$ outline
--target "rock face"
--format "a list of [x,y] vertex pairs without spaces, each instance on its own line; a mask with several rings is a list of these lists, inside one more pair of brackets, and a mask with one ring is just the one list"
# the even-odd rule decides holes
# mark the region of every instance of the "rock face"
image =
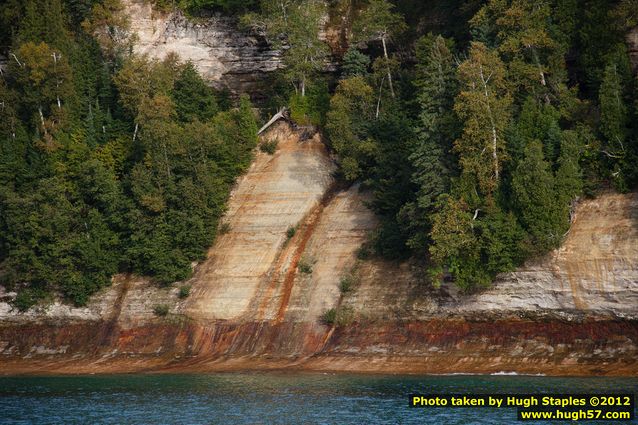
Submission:
[[404,320],[425,320],[444,317],[498,318],[511,317],[537,317],[559,319],[574,319],[592,315],[601,318],[638,320],[638,194],[623,195],[609,193],[596,199],[583,201],[579,206],[569,233],[562,247],[541,260],[532,261],[514,272],[501,275],[490,289],[475,295],[461,295],[452,284],[444,284],[438,291],[420,280],[418,271],[410,270],[409,264],[388,264],[384,262],[367,262],[362,269],[362,284],[356,293],[344,302],[362,314],[382,319],[398,317]]
[[[449,283],[436,290],[423,279],[424,270],[414,264],[357,259],[356,251],[378,223],[365,205],[368,196],[355,187],[340,187],[332,176],[335,166],[318,135],[302,142],[301,134],[280,121],[263,138],[279,140],[275,155],[258,152],[250,170],[237,182],[224,220],[230,229],[213,244],[206,260],[197,266],[192,280],[161,289],[135,276],[116,276],[113,286],[98,294],[86,308],[73,308],[59,304],[19,314],[6,302],[0,302],[0,373],[39,372],[73,373],[156,370],[184,371],[285,368],[436,373],[509,371],[552,374],[638,374],[638,194],[608,194],[581,202],[566,241],[558,251],[499,278],[492,288],[475,295],[462,295]],[[325,324],[321,317],[332,308],[338,313],[338,326]],[[185,283],[192,285],[190,298],[179,300],[177,287]],[[354,275],[351,291],[341,293],[340,282],[345,276]],[[161,303],[169,307],[169,314],[160,318],[152,311]],[[0,293],[0,301],[11,296]]]
[[259,99],[259,92],[266,74],[282,67],[280,52],[271,49],[265,40],[244,33],[238,29],[236,19],[220,16],[196,20],[187,19],[181,11],[161,12],[153,9],[147,0],[124,0],[125,12],[131,19],[131,31],[138,34],[134,49],[136,53],[147,54],[154,58],[162,59],[170,52],[177,53],[183,61],[192,61],[202,76],[218,89],[228,89],[235,93],[253,93]]

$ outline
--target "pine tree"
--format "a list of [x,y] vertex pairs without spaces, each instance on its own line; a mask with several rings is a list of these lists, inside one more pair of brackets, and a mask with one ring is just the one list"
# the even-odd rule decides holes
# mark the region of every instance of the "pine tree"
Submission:
[[519,163],[512,177],[512,189],[516,206],[523,226],[529,232],[531,239],[527,249],[534,254],[541,254],[558,246],[566,229],[564,224],[565,219],[562,215],[564,210],[560,205],[555,188],[556,183],[549,164],[544,158],[543,154],[542,145],[539,141],[534,141],[525,148],[525,156]]
[[189,61],[184,67],[175,82],[172,93],[172,97],[175,103],[175,109],[181,121],[188,122],[197,119],[204,121],[210,120],[218,111],[217,102],[213,91],[198,74],[193,64]]
[[420,39],[416,45],[417,71],[414,82],[419,110],[418,120],[415,127],[416,137],[412,145],[409,158],[415,171],[410,179],[418,187],[415,203],[404,207],[403,212],[412,229],[410,244],[415,249],[425,248],[431,213],[438,196],[449,190],[449,179],[454,167],[452,153],[453,140],[458,136],[459,125],[453,110],[454,99],[458,92],[458,82],[456,78],[456,68],[452,54],[453,42],[431,34]]
[[430,35],[421,39],[417,45],[417,75],[415,82],[417,89],[417,101],[420,109],[417,130],[418,140],[410,157],[415,169],[412,180],[419,186],[418,201],[419,207],[427,211],[434,203],[437,197],[449,188],[450,161],[449,157],[456,134],[458,125],[453,110],[454,97],[458,91],[458,83],[456,79],[456,70],[452,53],[452,42],[439,36]]
[[347,78],[357,76],[363,76],[367,75],[370,62],[370,57],[366,55],[354,47],[350,47],[343,57],[342,70],[341,78]]

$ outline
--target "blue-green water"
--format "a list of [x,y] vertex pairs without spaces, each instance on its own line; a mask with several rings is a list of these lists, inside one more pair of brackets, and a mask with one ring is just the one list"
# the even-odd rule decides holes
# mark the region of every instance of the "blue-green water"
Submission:
[[0,424],[276,424],[504,424],[517,423],[515,409],[412,409],[408,407],[408,396],[413,393],[525,393],[546,392],[561,393],[638,392],[638,379],[520,377],[516,376],[364,376],[360,375],[250,373],[246,374],[174,375],[122,375],[67,377],[22,377],[0,378]]

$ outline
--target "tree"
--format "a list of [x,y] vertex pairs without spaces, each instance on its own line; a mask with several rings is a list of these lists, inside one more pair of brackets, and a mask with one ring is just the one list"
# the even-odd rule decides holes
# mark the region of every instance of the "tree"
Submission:
[[172,96],[177,114],[181,121],[188,122],[197,119],[204,121],[210,120],[219,110],[213,89],[208,86],[197,72],[193,64],[189,61],[183,68],[175,82]]
[[[388,0],[370,0],[368,4],[356,21],[353,26],[353,32],[355,40],[368,42],[376,40],[381,41],[385,60],[389,62],[387,43],[392,37],[401,33],[407,28],[403,18],[400,14],[393,12],[394,7]],[[389,65],[386,65],[387,77],[392,97],[395,97],[394,89],[391,70]]]
[[454,43],[439,36],[430,35],[418,40],[416,49],[417,61],[417,74],[415,80],[419,110],[417,129],[417,141],[410,157],[415,169],[412,181],[419,186],[418,199],[418,206],[426,211],[432,207],[437,197],[448,189],[451,164],[449,157],[454,139],[457,135],[458,122],[453,110],[454,99],[458,91],[458,82],[456,78],[456,68],[452,52]]
[[367,122],[371,119],[373,108],[373,90],[362,77],[353,77],[348,79],[341,80],[330,102],[330,109],[327,114],[326,121],[326,133],[332,146],[339,156],[340,167],[347,180],[353,181],[362,176],[364,170],[370,163],[375,151],[375,144],[367,135]]
[[256,30],[265,33],[270,43],[276,48],[283,50],[283,56],[286,67],[285,73],[302,97],[305,96],[307,81],[323,68],[328,49],[326,44],[320,40],[318,36],[322,20],[326,13],[325,4],[322,0],[266,0],[261,2],[261,14],[252,13],[245,15],[242,19],[243,24]]
[[[73,77],[71,69],[65,57],[60,52],[53,49],[47,44],[43,42],[36,44],[32,42],[28,42],[21,45],[14,54],[14,60],[11,64],[11,73],[15,75],[16,81],[20,88],[23,101],[31,109],[37,111],[41,130],[44,134],[47,147],[52,148],[54,143],[50,136],[49,132],[60,119],[63,100],[73,95],[73,87],[71,82]],[[57,108],[57,113],[52,122],[47,119],[53,110],[53,103]]]
[[580,164],[583,148],[581,137],[576,130],[568,130],[563,132],[560,154],[558,161],[558,169],[555,176],[556,195],[559,204],[563,209],[562,216],[567,217],[571,215],[573,205],[572,202],[582,193],[583,187],[583,174]]
[[490,281],[489,275],[483,271],[480,262],[480,250],[479,241],[474,232],[473,216],[469,210],[467,204],[448,195],[442,195],[437,201],[437,212],[434,216],[431,234],[432,245],[429,250],[433,266],[430,273],[437,286],[442,279],[445,271],[448,270],[455,278],[455,283],[460,287],[467,290],[476,285],[484,285]]
[[370,57],[366,55],[354,47],[350,47],[343,57],[342,70],[341,78],[347,78],[357,76],[363,76],[367,75],[370,62]]
[[[514,78],[518,79],[517,83],[527,94],[531,93],[549,103],[548,86],[547,76],[549,69],[548,57],[557,46],[548,31],[548,24],[551,13],[550,5],[546,2],[531,2],[523,0],[513,0],[509,7],[495,20],[498,27],[499,51],[509,59],[509,64]],[[500,0],[492,0],[492,3],[501,3]],[[554,71],[553,75],[561,75]]]
[[545,158],[553,164],[556,160],[560,150],[561,142],[560,113],[553,105],[542,102],[530,95],[521,106],[521,110],[517,118],[513,124],[513,131],[509,131],[508,146],[510,155],[517,161],[521,159],[524,155],[524,150],[527,145],[533,141],[537,140],[542,142]]
[[618,187],[623,190],[627,190],[625,175],[627,170],[633,167],[626,163],[629,153],[627,144],[629,133],[629,113],[626,106],[626,97],[621,74],[617,63],[612,61],[606,66],[599,92],[600,114],[600,122],[599,127],[606,143],[602,151],[613,169],[612,176]]
[[102,48],[112,65],[118,57],[132,50],[132,45],[133,39],[129,29],[130,25],[129,18],[124,12],[124,8],[120,0],[105,0],[94,4],[88,17],[82,23],[82,27],[85,32],[94,36]]
[[525,148],[525,155],[518,165],[512,179],[512,189],[515,201],[523,226],[530,234],[531,240],[528,246],[529,251],[535,254],[541,254],[558,246],[566,229],[565,217],[555,190],[555,181],[548,162],[544,159],[542,145],[539,141],[534,141]]
[[[621,78],[616,63],[610,63],[605,69],[602,83],[599,92],[600,114],[600,131],[607,141],[609,145],[613,150],[622,150],[622,146],[628,135],[628,130],[627,126],[628,114],[624,96]],[[615,155],[609,152],[608,155]]]
[[499,183],[502,163],[506,156],[504,134],[510,120],[512,101],[505,78],[506,71],[503,63],[495,52],[489,49],[482,43],[472,42],[470,50],[469,58],[459,66],[459,77],[462,89],[456,99],[454,108],[463,123],[463,133],[455,143],[455,150],[459,155],[462,172],[475,176],[480,190],[485,194],[493,194]]

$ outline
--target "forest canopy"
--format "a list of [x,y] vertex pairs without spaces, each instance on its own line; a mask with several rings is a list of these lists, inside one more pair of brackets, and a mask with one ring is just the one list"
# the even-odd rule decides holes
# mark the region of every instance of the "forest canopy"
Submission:
[[[265,99],[289,105],[294,122],[319,128],[337,159],[341,180],[358,183],[372,194],[371,206],[382,223],[367,245],[379,256],[396,259],[412,258],[424,264],[434,285],[448,278],[468,292],[489,285],[496,276],[559,246],[569,229],[574,203],[601,190],[634,191],[638,178],[638,84],[624,37],[636,24],[636,0],[500,0],[412,1],[366,0],[254,0],[154,0],[156,7],[182,9],[188,14],[224,13],[235,18],[239,30],[257,34],[281,52],[285,67],[268,83]],[[192,64],[171,55],[160,61],[131,53],[134,40],[119,0],[9,0],[0,5],[0,53],[4,61],[0,82],[0,284],[19,293],[14,304],[22,310],[56,293],[81,306],[118,271],[149,275],[162,285],[186,278],[214,240],[232,183],[249,166],[256,141],[256,119],[247,96],[241,96],[231,105],[204,82]],[[324,27],[338,28],[339,43],[329,43]]]
[[0,278],[3,285],[19,292],[14,304],[22,310],[57,291],[77,305],[85,304],[91,294],[109,283],[116,272],[131,272],[148,275],[164,285],[190,276],[192,262],[201,259],[213,241],[234,179],[249,165],[256,142],[256,123],[251,102],[244,96],[230,109],[221,108],[217,93],[204,82],[191,63],[181,63],[174,54],[161,61],[131,54],[126,20],[116,13],[121,6],[116,0],[82,2],[54,0],[5,3],[1,8],[3,41],[7,43],[8,67],[0,79]]

